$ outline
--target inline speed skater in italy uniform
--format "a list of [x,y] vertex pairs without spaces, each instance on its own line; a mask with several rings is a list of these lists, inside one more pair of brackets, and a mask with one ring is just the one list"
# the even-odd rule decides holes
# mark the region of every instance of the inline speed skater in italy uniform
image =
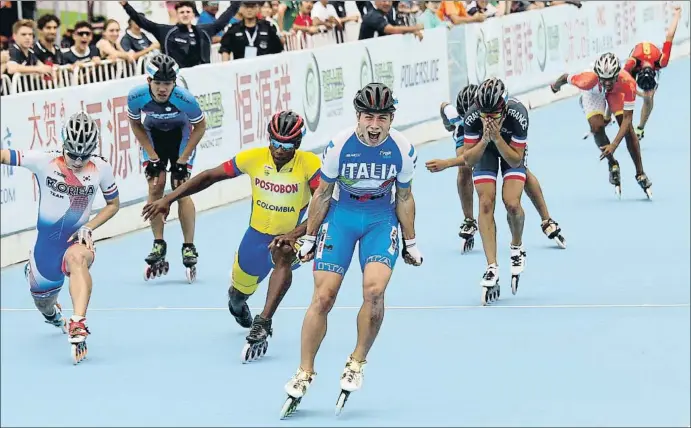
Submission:
[[400,222],[404,242],[402,251],[405,263],[417,266],[422,264],[423,258],[416,244],[414,219],[415,207],[411,187],[417,155],[415,148],[401,133],[391,128],[395,110],[395,102],[392,91],[382,83],[370,83],[359,91],[353,100],[358,124],[336,135],[324,149],[320,184],[309,207],[306,233],[300,252],[301,260],[306,261],[314,257],[314,294],[303,323],[301,338],[301,362],[295,375],[285,386],[288,397],[281,410],[281,419],[293,413],[304,396],[315,375],[314,363],[317,352],[326,334],[327,317],[334,304],[343,279],[358,244],[360,266],[363,272],[363,304],[357,317],[357,343],[353,352],[348,358],[340,379],[341,391],[337,399],[336,414],[340,413],[350,393],[361,388],[366,359],[381,326],[384,315],[384,294],[399,254],[398,226]]
[[681,7],[677,5],[674,8],[674,14],[672,22],[666,33],[666,38],[661,50],[655,44],[647,41],[637,44],[634,48],[624,64],[624,70],[630,73],[643,93],[639,93],[643,98],[643,105],[639,124],[635,131],[640,141],[644,138],[644,130],[653,108],[655,94],[658,86],[658,82],[661,70],[668,65],[670,58],[673,41],[679,21],[681,17]]
[[477,92],[475,104],[470,107],[464,119],[464,143],[467,147],[463,155],[466,164],[473,166],[473,178],[479,201],[479,229],[488,265],[481,282],[482,288],[482,305],[488,304],[498,299],[500,292],[496,242],[496,226],[494,216],[497,175],[500,169],[503,176],[502,197],[508,216],[508,222],[512,236],[510,249],[512,284],[512,292],[516,294],[519,277],[525,267],[526,252],[523,247],[522,238],[525,216],[520,202],[526,178],[526,159],[529,119],[526,107],[517,100],[510,98],[503,82],[495,78],[490,78],[480,85]]
[[[243,362],[260,358],[266,353],[268,346],[268,337],[272,335],[272,318],[292,282],[292,270],[301,266],[296,256],[298,239],[304,235],[307,226],[306,222],[299,224],[305,213],[311,197],[319,182],[320,160],[314,153],[299,150],[305,130],[303,118],[291,111],[283,111],[274,115],[268,125],[269,146],[242,151],[232,159],[214,168],[202,172],[162,198],[146,205],[142,213],[146,219],[159,215],[167,216],[171,205],[175,201],[197,193],[217,182],[248,174],[252,184],[252,212],[249,226],[235,255],[228,297],[228,306],[231,314],[242,327],[251,329],[241,355]],[[253,320],[247,301],[271,271],[266,303],[261,314],[256,315]]]
[[[558,78],[556,82],[552,84],[552,91],[557,93],[563,85],[568,83],[582,90],[580,101],[589,123],[596,142],[601,151],[600,160],[607,158],[609,164],[610,178],[610,183],[615,186],[615,192],[619,198],[621,194],[621,182],[620,167],[618,162],[613,155],[624,137],[636,170],[635,179],[646,194],[648,198],[652,197],[651,183],[644,171],[642,161],[639,142],[632,125],[636,94],[636,82],[627,71],[622,70],[620,62],[616,55],[612,53],[605,53],[599,57],[594,66],[594,71],[587,71],[572,75],[564,74]],[[614,114],[619,125],[619,131],[611,144],[604,129],[605,125],[604,115],[607,108]]]
[[[77,364],[87,356],[86,339],[90,332],[87,326],[86,313],[92,290],[92,280],[89,270],[95,258],[95,248],[92,237],[92,232],[113,217],[119,211],[119,197],[112,170],[107,161],[93,154],[98,147],[99,133],[97,123],[83,111],[69,117],[62,131],[63,150],[51,152],[10,150],[1,150],[1,164],[27,168],[34,174],[39,187],[39,206],[36,241],[25,270],[34,304],[44,317],[46,322],[59,328],[68,335],[73,363]],[[70,279],[69,288],[74,312],[68,322],[62,315],[58,297],[67,275]],[[92,205],[100,188],[106,202],[105,206],[91,221]]]
[[[133,88],[128,94],[128,113],[132,129],[141,146],[142,160],[148,185],[148,202],[160,199],[164,193],[166,181],[166,171],[170,171],[172,189],[176,188],[190,177],[196,152],[195,148],[205,134],[206,124],[204,115],[196,99],[188,90],[176,85],[179,68],[172,58],[163,54],[157,54],[146,65],[147,83]],[[188,281],[193,282],[196,277],[197,251],[193,242],[196,216],[195,207],[191,198],[184,198],[178,201],[178,212],[184,240],[182,247],[182,259]],[[151,226],[154,237],[153,249],[146,259],[145,280],[167,274],[170,266],[166,260],[167,246],[164,236],[164,222],[160,216],[151,218]],[[147,115],[142,124],[142,113]]]
[[[455,109],[447,103],[442,105],[442,120],[447,130],[453,131],[457,149],[457,158],[441,160],[437,159],[426,162],[426,166],[429,171],[435,173],[457,165],[460,169],[464,168],[472,173],[472,169],[466,165],[463,156],[463,146],[464,120],[466,113],[475,102],[477,86],[470,85],[459,92]],[[526,166],[526,174],[525,191],[541,218],[541,227],[544,234],[561,248],[566,249],[566,243],[559,224],[551,218],[539,181]],[[468,207],[472,219],[472,200],[473,183],[459,172],[459,192],[464,213],[466,214],[466,221],[462,227],[460,235],[465,240],[464,250],[467,246],[467,239],[473,239],[474,233],[477,228],[475,221],[469,222],[465,207]]]

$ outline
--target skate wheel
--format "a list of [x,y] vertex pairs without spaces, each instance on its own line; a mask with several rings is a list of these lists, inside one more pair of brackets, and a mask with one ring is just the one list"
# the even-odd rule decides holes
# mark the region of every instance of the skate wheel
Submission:
[[648,199],[651,200],[652,200],[652,192],[651,188],[647,188],[649,189],[645,189],[645,193],[646,193]]
[[190,282],[190,284],[194,282],[196,278],[196,268],[197,267],[194,266],[186,268],[186,277],[189,284]]
[[462,250],[462,254],[466,254],[472,251],[474,247],[474,237],[470,237],[469,239],[465,239],[463,243]]
[[86,357],[88,352],[86,342],[79,342],[81,343],[71,344],[71,354],[74,366],[83,361]]
[[566,249],[566,244],[564,236],[558,235],[552,240],[554,240],[558,247],[562,249]]
[[241,359],[243,364],[250,362],[253,358],[252,350],[252,345],[248,343],[246,343],[241,353]]
[[159,269],[159,277],[165,275],[167,275],[169,271],[169,264],[168,262],[164,262]]
[[335,412],[336,416],[339,416],[341,413],[350,394],[350,392],[346,391],[341,391],[341,392],[337,400]]
[[517,294],[519,281],[520,277],[519,275],[512,275],[511,284],[512,294],[515,295]]
[[288,396],[281,410],[280,419],[282,420],[288,417],[293,414],[296,410],[302,398],[296,398]]
[[153,277],[151,266],[147,265],[145,268],[144,276],[144,280],[147,281]]
[[621,200],[621,186],[615,186],[615,194],[619,200],[620,198]]

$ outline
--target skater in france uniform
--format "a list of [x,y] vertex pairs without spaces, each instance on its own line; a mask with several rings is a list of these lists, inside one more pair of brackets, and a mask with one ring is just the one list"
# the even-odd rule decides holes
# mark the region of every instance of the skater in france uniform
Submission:
[[[179,68],[176,62],[169,56],[159,53],[146,64],[147,83],[133,88],[128,95],[128,114],[133,132],[141,146],[142,160],[148,185],[149,202],[163,198],[166,182],[166,171],[170,172],[172,190],[188,180],[194,163],[197,144],[201,141],[206,129],[204,114],[195,98],[187,89],[176,85]],[[182,260],[185,267],[188,281],[193,282],[196,277],[196,266],[198,254],[193,242],[196,216],[195,207],[191,198],[184,198],[178,201],[178,212],[184,240],[182,247]],[[154,237],[153,249],[146,258],[145,279],[150,279],[167,273],[170,267],[166,260],[167,244],[164,238],[164,224],[161,216],[151,218],[151,226]],[[141,122],[143,112],[147,117]]]
[[[474,235],[477,230],[477,224],[473,217],[473,183],[468,175],[472,175],[472,168],[466,165],[463,155],[465,150],[464,139],[464,120],[467,113],[476,102],[477,86],[471,84],[460,91],[457,98],[455,109],[450,103],[443,103],[441,109],[442,122],[446,129],[453,133],[457,154],[455,158],[441,160],[436,159],[426,162],[426,166],[429,171],[434,173],[439,172],[451,167],[458,166],[459,172],[458,185],[462,208],[466,218],[461,228],[459,235],[464,241],[463,252],[472,251],[474,243]],[[526,174],[525,191],[541,218],[541,227],[544,234],[561,248],[566,249],[566,242],[558,223],[551,218],[540,184],[536,176],[526,167]]]
[[[87,356],[86,339],[90,332],[87,326],[86,313],[92,290],[92,278],[89,270],[95,259],[95,249],[92,232],[112,218],[119,210],[119,195],[111,167],[106,160],[93,154],[98,148],[99,132],[97,123],[86,113],[79,112],[68,119],[62,131],[63,151],[45,152],[29,150],[25,151],[7,149],[1,151],[1,164],[26,168],[34,174],[40,190],[36,241],[25,269],[25,273],[35,305],[44,317],[46,322],[59,328],[68,335],[73,362],[77,364]],[[73,314],[68,321],[63,317],[58,298],[66,277],[70,278],[69,289],[72,300]],[[92,206],[100,189],[107,204],[91,221]]]
[[[167,216],[171,203],[199,192],[219,181],[230,179],[246,174],[250,177],[252,185],[252,212],[249,226],[243,237],[234,259],[228,298],[229,311],[239,325],[251,329],[240,358],[245,362],[262,357],[268,349],[268,337],[272,335],[272,318],[282,299],[292,284],[292,271],[301,265],[296,256],[298,241],[305,233],[307,223],[302,221],[312,194],[317,188],[319,182],[320,158],[314,153],[298,150],[305,134],[304,119],[296,113],[291,111],[283,111],[274,115],[268,125],[269,146],[242,151],[233,158],[215,168],[204,171],[188,181],[166,196],[145,206],[142,214],[147,218],[161,214]],[[263,311],[253,319],[247,301],[271,271],[266,304]]]

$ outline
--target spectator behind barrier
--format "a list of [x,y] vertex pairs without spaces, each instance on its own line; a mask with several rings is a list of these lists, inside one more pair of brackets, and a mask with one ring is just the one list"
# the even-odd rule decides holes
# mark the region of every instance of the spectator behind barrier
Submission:
[[469,16],[474,16],[479,13],[483,15],[487,18],[493,17],[497,15],[497,10],[494,5],[490,4],[487,0],[476,0],[469,3],[468,6],[467,12]]
[[[202,1],[202,6],[203,10],[200,15],[197,21],[197,25],[206,24],[213,24],[216,20],[216,15],[219,9],[219,1]],[[223,35],[223,30],[212,36],[212,44],[219,43]]]
[[219,52],[222,56],[223,61],[229,61],[232,53],[232,59],[239,59],[278,53],[283,52],[283,45],[274,26],[264,19],[258,19],[260,1],[243,1],[239,11],[242,16],[242,22],[239,22],[229,27],[222,39]]
[[320,31],[316,24],[314,24],[311,14],[314,5],[314,1],[301,1],[298,15],[295,18],[292,27],[292,31],[301,31],[306,34],[316,34]]
[[118,59],[131,62],[135,62],[134,52],[128,52],[123,49],[118,41],[120,33],[120,26],[117,20],[110,19],[105,22],[102,37],[96,44],[101,54],[101,58],[114,61]]
[[291,31],[295,20],[299,13],[301,1],[281,1],[279,6],[278,13],[277,22],[279,26],[282,31],[287,32]]
[[97,65],[101,64],[100,53],[98,48],[92,44],[93,38],[93,27],[87,21],[81,21],[76,23],[72,34],[73,36],[74,44],[70,49],[63,53],[65,64],[81,64],[91,62]]
[[453,24],[447,21],[444,21],[437,16],[437,9],[439,8],[441,1],[426,1],[424,5],[424,11],[417,19],[418,23],[422,24],[425,29],[431,29],[439,27],[449,27],[453,25]]
[[129,17],[139,26],[153,35],[160,43],[162,52],[174,59],[181,68],[191,67],[201,64],[207,64],[211,62],[211,53],[212,37],[224,28],[229,22],[233,16],[233,8],[229,8],[212,24],[193,25],[194,13],[194,2],[188,1],[181,1],[175,5],[178,21],[178,25],[161,24],[155,23],[142,16],[126,1],[120,1]]
[[61,22],[57,16],[51,14],[47,14],[40,17],[37,22],[37,26],[39,31],[39,35],[38,39],[33,46],[33,50],[38,60],[45,64],[50,66],[55,65],[61,65],[65,64],[63,56],[59,46],[55,43]]
[[34,41],[34,33],[35,23],[30,20],[25,19],[15,22],[12,28],[14,43],[12,43],[9,49],[9,59],[7,63],[7,73],[11,75],[19,72],[24,74],[35,73],[40,73],[46,75],[51,75],[53,70],[52,67],[42,63],[35,54],[32,48]]
[[380,36],[395,34],[407,34],[412,33],[422,41],[423,36],[420,30],[424,27],[421,24],[414,27],[397,25],[391,22],[387,17],[392,8],[392,2],[387,0],[377,0],[375,3],[375,9],[370,10],[364,17],[360,27],[359,40],[369,39],[375,37],[375,35]]
[[134,58],[137,59],[157,49],[160,49],[160,44],[156,41],[153,42],[142,32],[140,27],[130,18],[128,21],[128,28],[123,36],[120,40],[120,44],[123,50],[127,52],[134,52]]
[[464,2],[460,1],[442,1],[437,11],[437,15],[440,19],[448,21],[455,25],[482,22],[487,18],[483,14],[479,13],[473,16],[469,16],[465,7]]

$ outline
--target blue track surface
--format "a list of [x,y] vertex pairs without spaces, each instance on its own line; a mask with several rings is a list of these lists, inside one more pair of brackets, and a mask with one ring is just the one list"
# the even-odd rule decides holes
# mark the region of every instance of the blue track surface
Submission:
[[[301,322],[312,293],[311,268],[303,267],[294,275],[294,283],[274,321],[274,335],[266,359],[244,366],[238,358],[246,335],[227,314],[225,294],[233,255],[246,227],[251,204],[245,201],[199,215],[196,241],[200,254],[198,282],[188,286],[177,252],[182,239],[178,223],[167,224],[166,237],[172,252],[169,276],[147,284],[142,280],[143,259],[152,244],[150,230],[99,243],[94,273],[94,290],[89,317],[89,361],[72,367],[66,337],[47,324],[33,307],[21,265],[1,270],[1,426],[602,426],[688,426],[690,413],[689,332],[689,154],[689,62],[686,58],[673,63],[665,73],[643,144],[644,166],[653,183],[654,201],[648,202],[635,181],[632,163],[623,143],[616,155],[622,167],[623,199],[617,200],[593,141],[580,140],[587,127],[575,98],[531,112],[530,167],[542,183],[551,214],[562,225],[569,247],[564,251],[556,249],[541,233],[537,214],[527,198],[523,200],[527,216],[524,241],[529,257],[518,296],[511,296],[508,285],[509,235],[501,202],[496,211],[503,293],[496,307],[480,308],[480,279],[486,265],[479,241],[473,253],[462,257],[457,232],[461,217],[453,170],[433,175],[424,170],[424,161],[453,154],[453,142],[445,140],[421,147],[415,186],[418,240],[426,260],[421,268],[398,264],[387,295],[388,312],[379,338],[370,354],[364,388],[352,395],[341,417],[334,417],[340,372],[355,343],[357,309],[361,302],[361,274],[353,265],[329,320],[329,332],[317,360],[318,376],[296,415],[281,423],[277,417],[284,398],[283,386],[298,366]],[[263,306],[265,284],[250,302],[253,309]],[[63,290],[61,301],[69,308],[68,290]]]

